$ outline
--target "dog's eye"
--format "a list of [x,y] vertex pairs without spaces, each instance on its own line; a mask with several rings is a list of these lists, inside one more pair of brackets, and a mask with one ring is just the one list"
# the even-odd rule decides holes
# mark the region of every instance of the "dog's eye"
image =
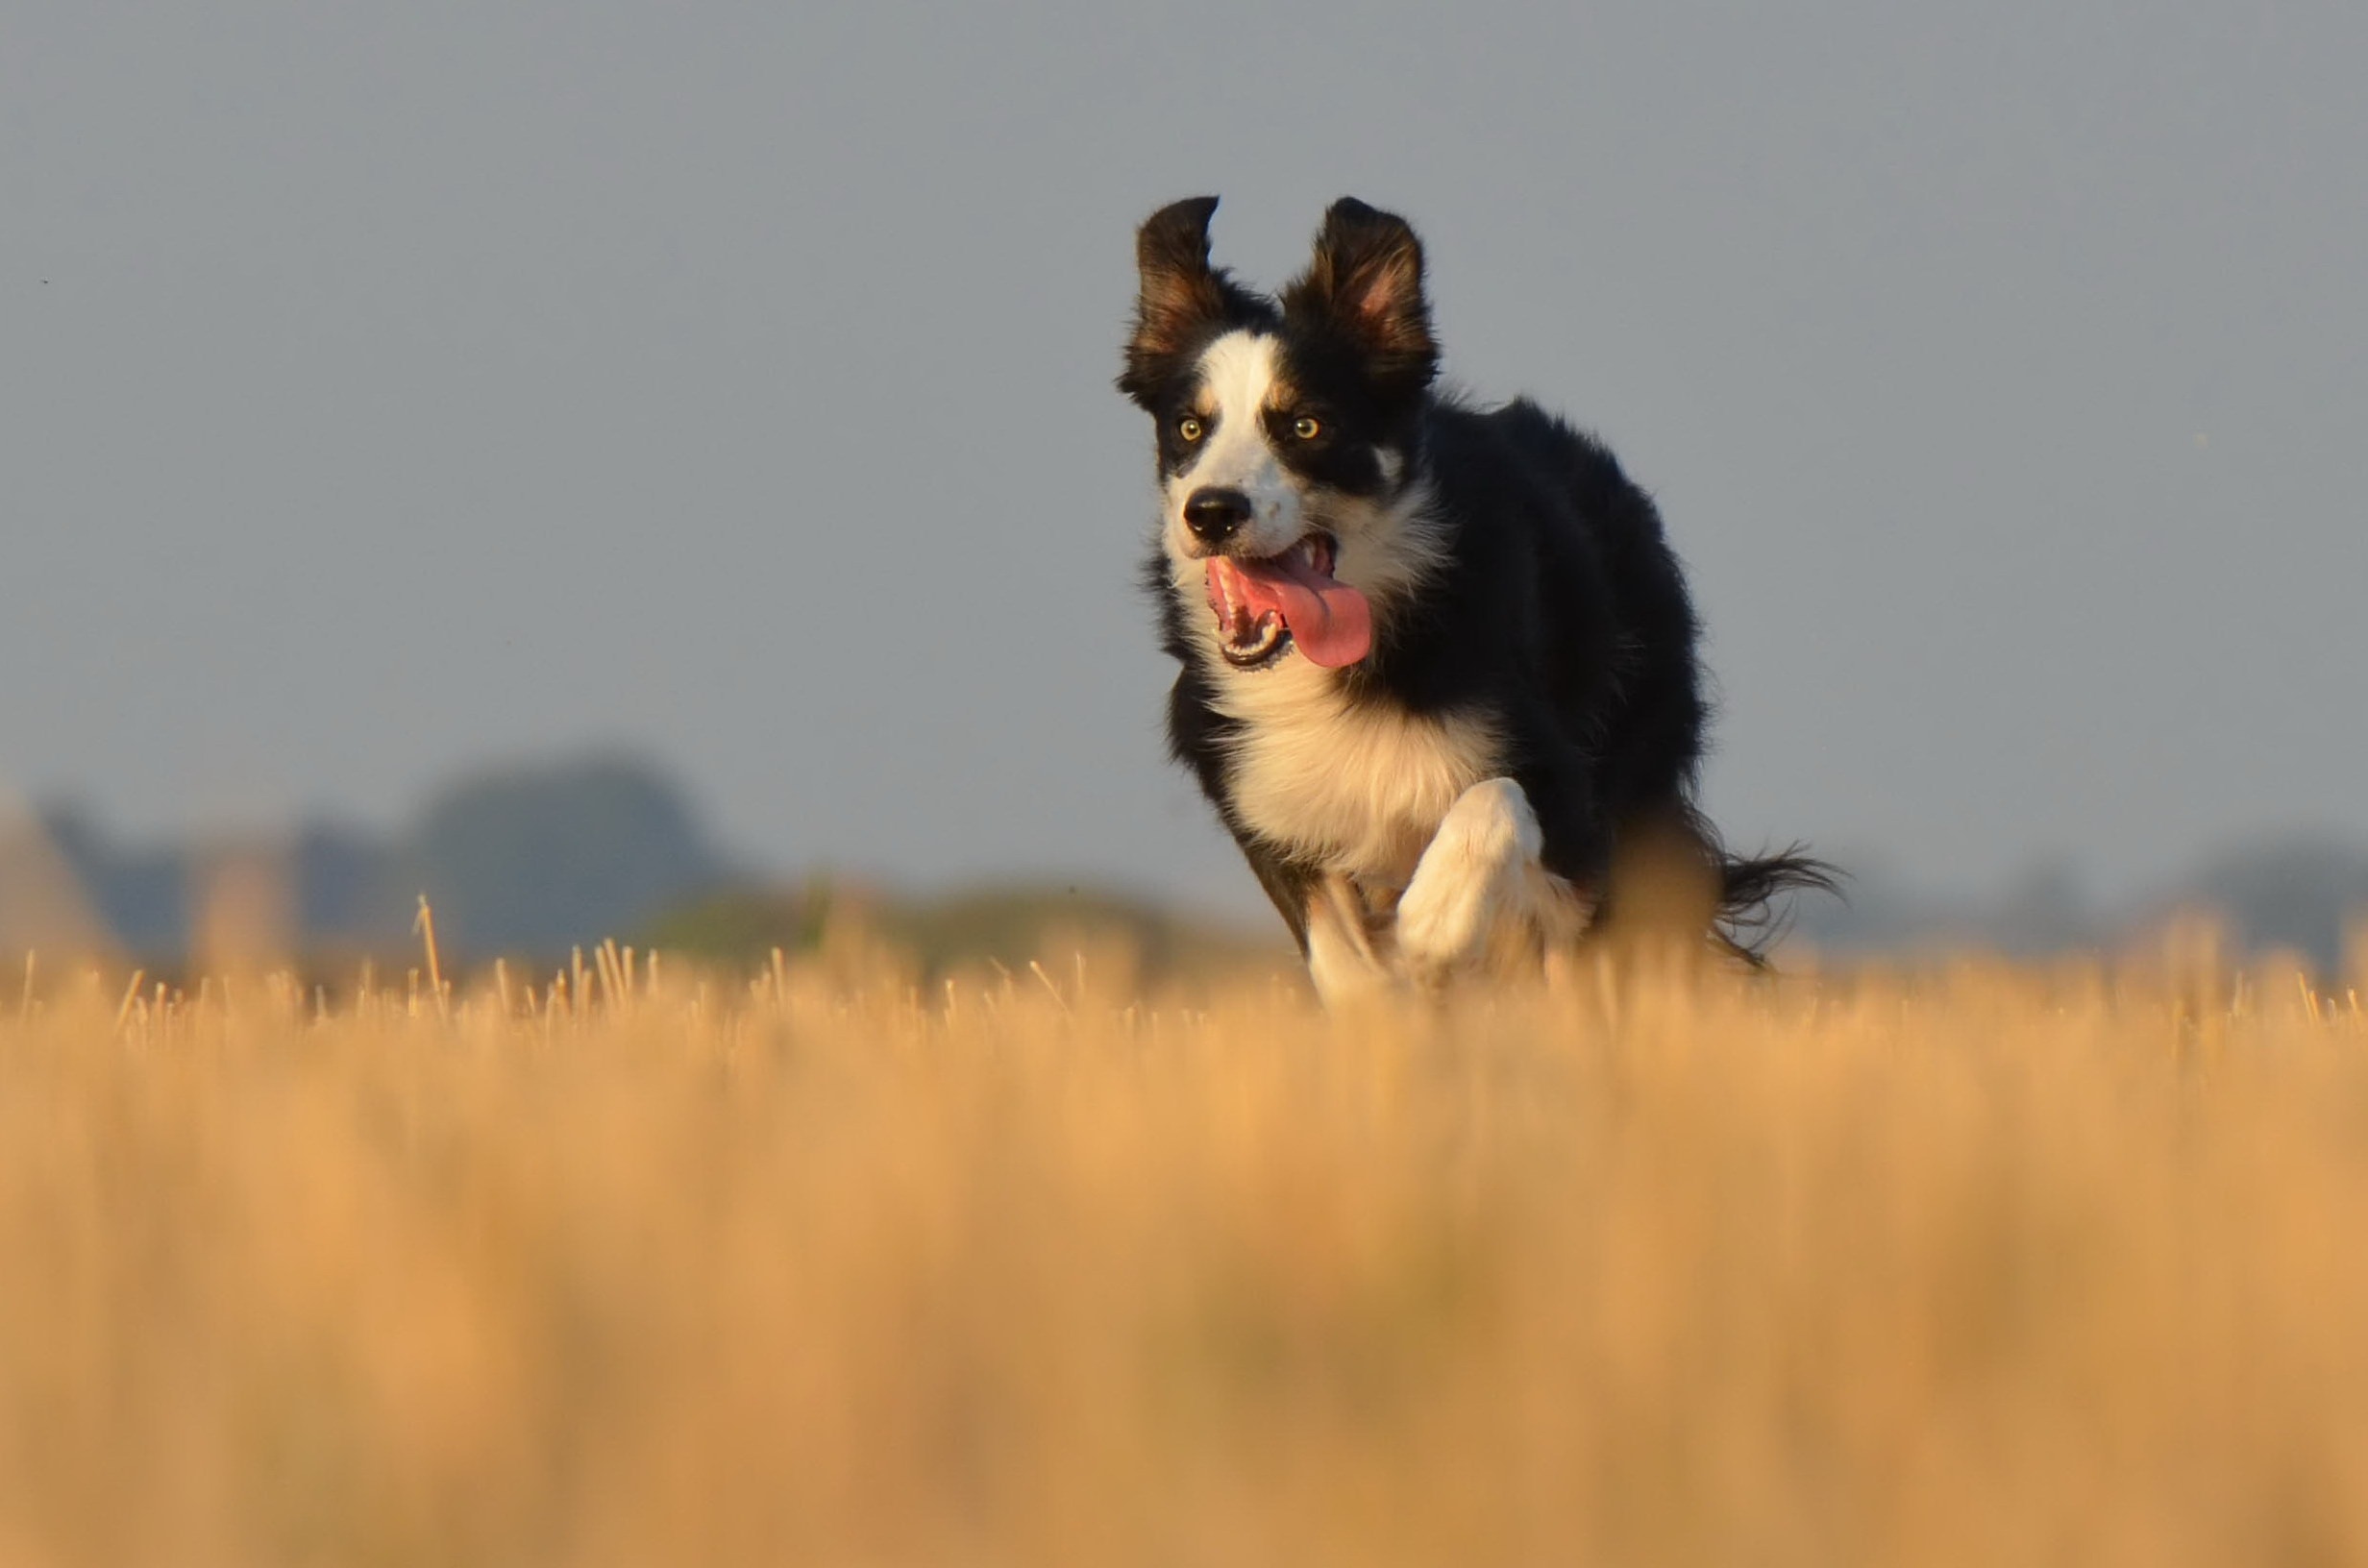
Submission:
[[1315,439],[1320,432],[1321,429],[1320,423],[1312,416],[1301,415],[1295,419],[1293,425],[1293,432],[1295,438],[1304,441]]
[[1203,436],[1205,427],[1198,417],[1187,416],[1178,421],[1176,428],[1178,435],[1187,442],[1196,442]]

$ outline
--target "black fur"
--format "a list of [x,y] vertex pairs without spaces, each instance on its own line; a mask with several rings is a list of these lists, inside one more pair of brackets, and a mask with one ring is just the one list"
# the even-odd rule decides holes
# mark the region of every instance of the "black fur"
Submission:
[[[1370,655],[1337,674],[1350,699],[1425,715],[1492,714],[1509,768],[1540,821],[1546,868],[1605,898],[1602,919],[1622,917],[1616,863],[1648,842],[1690,861],[1710,889],[1703,914],[1734,950],[1756,961],[1774,899],[1791,889],[1833,887],[1829,869],[1793,851],[1745,860],[1726,855],[1692,802],[1707,722],[1694,611],[1655,506],[1603,445],[1524,399],[1485,410],[1439,393],[1418,240],[1400,219],[1345,199],[1328,212],[1309,272],[1270,302],[1208,265],[1206,227],[1216,200],[1200,197],[1156,213],[1138,237],[1145,290],[1120,387],[1155,418],[1161,474],[1177,473],[1191,456],[1176,428],[1189,407],[1200,351],[1221,334],[1246,327],[1275,335],[1296,410],[1320,416],[1320,440],[1276,447],[1289,470],[1344,496],[1373,496],[1386,488],[1380,452],[1401,454],[1407,476],[1428,478],[1445,540],[1444,567],[1412,600],[1377,622]],[[1232,723],[1212,705],[1214,674],[1194,654],[1185,616],[1200,612],[1171,590],[1169,563],[1156,546],[1148,572],[1166,648],[1183,666],[1170,697],[1169,732],[1174,757],[1191,768],[1304,949],[1307,896],[1323,869],[1295,860],[1248,830],[1235,809],[1228,741]]]

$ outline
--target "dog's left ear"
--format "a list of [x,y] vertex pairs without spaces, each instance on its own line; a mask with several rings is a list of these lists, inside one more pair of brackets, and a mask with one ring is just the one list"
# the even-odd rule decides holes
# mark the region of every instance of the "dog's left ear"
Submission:
[[1438,356],[1425,292],[1422,246],[1414,231],[1402,218],[1344,196],[1327,209],[1307,272],[1282,293],[1286,314],[1318,318],[1346,334],[1368,357],[1374,374],[1418,391],[1435,375]]

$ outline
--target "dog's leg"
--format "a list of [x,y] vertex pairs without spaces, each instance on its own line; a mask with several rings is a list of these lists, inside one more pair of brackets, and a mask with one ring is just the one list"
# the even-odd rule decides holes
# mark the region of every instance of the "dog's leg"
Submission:
[[1396,912],[1396,942],[1407,977],[1431,986],[1484,968],[1522,961],[1534,968],[1543,949],[1576,939],[1591,912],[1591,901],[1540,864],[1543,836],[1528,798],[1513,779],[1498,777],[1474,784],[1458,797],[1421,856]]
[[1335,1007],[1388,987],[1392,977],[1374,951],[1367,933],[1363,900],[1344,877],[1335,874],[1324,877],[1310,891],[1306,913],[1306,950],[1310,976],[1324,1006]]

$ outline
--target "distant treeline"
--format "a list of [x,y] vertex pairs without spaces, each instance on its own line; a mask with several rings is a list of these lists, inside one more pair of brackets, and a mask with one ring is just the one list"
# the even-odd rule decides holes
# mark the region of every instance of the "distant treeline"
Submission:
[[[903,895],[814,878],[783,887],[721,850],[683,792],[654,764],[630,754],[604,753],[472,773],[433,795],[409,824],[390,835],[315,823],[270,843],[123,845],[71,805],[38,813],[46,858],[68,873],[116,943],[133,956],[171,961],[190,953],[227,868],[273,890],[282,941],[308,955],[408,952],[419,895],[432,899],[445,950],[461,960],[503,954],[547,961],[610,936],[737,963],[815,944],[832,923],[860,923],[905,950],[927,975],[974,963],[1017,967],[1065,942],[1106,940],[1156,973],[1210,968],[1268,957],[1282,941],[1279,922],[1252,916],[1234,926],[1185,918],[1153,902],[1089,888],[1032,884]],[[2111,905],[2090,898],[2068,865],[2039,870],[1995,901],[1954,900],[1928,894],[1858,865],[1845,900],[1809,897],[1795,911],[1794,934],[1835,954],[1978,944],[2019,956],[2118,943],[2180,909],[2216,912],[2238,947],[2296,950],[2331,974],[2344,967],[2350,922],[2368,914],[2368,851],[2331,838],[2293,837],[2220,854],[2151,896]],[[0,851],[0,883],[10,876],[11,856]]]
[[[1102,890],[1052,884],[946,891],[916,898],[817,875],[780,887],[720,849],[682,792],[653,763],[626,754],[602,754],[470,774],[435,794],[407,828],[389,835],[312,823],[280,841],[122,845],[74,807],[52,807],[37,816],[45,859],[61,863],[114,943],[136,959],[173,965],[203,945],[210,908],[228,888],[260,894],[263,922],[281,927],[263,937],[308,958],[417,955],[413,923],[421,894],[430,898],[443,953],[458,964],[507,955],[551,963],[609,937],[740,966],[815,947],[830,933],[858,931],[896,949],[925,978],[977,965],[1022,970],[1032,958],[1098,943],[1147,978],[1234,969],[1289,956],[1278,925],[1234,929]],[[10,876],[11,856],[0,852],[0,883]]]
[[2296,835],[2223,851],[2154,893],[2123,901],[2099,900],[2084,889],[2073,866],[2060,863],[2036,867],[1994,901],[1953,900],[1913,890],[1876,871],[1862,870],[1847,889],[1847,901],[1808,900],[1798,909],[1795,933],[1825,950],[1843,953],[1979,945],[2019,958],[2122,943],[2183,912],[2217,917],[2233,947],[2254,952],[2290,949],[2331,975],[2347,966],[2347,943],[2368,919],[2368,851],[2327,835]]
[[73,807],[42,812],[42,826],[115,940],[133,954],[170,957],[191,948],[212,883],[228,866],[259,870],[284,892],[286,938],[306,950],[382,951],[407,944],[421,894],[436,907],[439,935],[455,951],[555,956],[576,943],[634,933],[663,912],[734,885],[742,876],[714,845],[681,793],[656,768],[635,757],[604,754],[470,775],[435,795],[407,827],[389,837],[334,825],[308,824],[282,842],[122,846]]

